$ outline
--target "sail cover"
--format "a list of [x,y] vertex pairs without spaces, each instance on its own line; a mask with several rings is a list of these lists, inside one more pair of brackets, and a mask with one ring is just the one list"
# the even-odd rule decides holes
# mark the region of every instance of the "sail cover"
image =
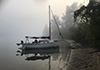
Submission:
[[45,36],[39,37],[33,36],[35,37],[25,36],[25,38],[36,39],[50,39],[50,36]]

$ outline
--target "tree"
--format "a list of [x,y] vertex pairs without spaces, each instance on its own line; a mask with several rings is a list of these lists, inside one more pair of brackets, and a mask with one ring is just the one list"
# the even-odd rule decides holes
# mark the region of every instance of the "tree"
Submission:
[[[73,19],[74,13],[74,11],[78,8],[77,3],[73,3],[71,6],[67,6],[66,8],[65,15],[64,13],[61,21],[57,15],[54,15],[58,25],[62,34],[64,38],[69,39],[70,36],[71,38],[70,32],[71,31],[69,31],[72,26],[73,26],[74,22],[74,17]],[[52,30],[52,38],[55,39],[53,38],[60,39],[61,39],[61,37],[59,33],[58,29],[55,22],[54,18],[52,19],[51,20],[52,25],[51,23],[52,27],[51,25],[52,29],[51,27]],[[45,35],[47,33],[46,30],[47,29],[45,26],[44,33]]]
[[[99,36],[100,32],[100,1],[94,0],[90,0],[88,5],[87,6],[83,6],[79,9],[74,12],[74,17],[75,21],[78,25],[78,26],[82,31],[86,33],[86,40],[88,40],[89,45],[93,45],[91,46],[96,45],[96,46],[100,45],[99,43],[100,41],[100,34]],[[76,22],[78,17],[80,18],[79,22]]]
[[74,12],[78,7],[76,2],[74,3],[70,6],[68,6],[66,7],[66,11],[62,18],[62,31],[64,32],[62,32],[64,36],[64,38],[70,39],[71,35],[70,33],[70,29],[74,24],[74,20],[73,15],[74,17]]
[[[59,30],[58,30],[57,25],[58,25],[59,29],[60,29],[60,31],[62,31],[61,29],[62,29],[62,23],[61,21],[57,15],[54,15],[54,16],[56,20],[53,19],[51,19],[51,32],[52,32],[52,39],[61,39],[61,36],[60,37]],[[56,25],[56,22],[57,22],[57,25]],[[55,22],[55,21],[57,21]]]

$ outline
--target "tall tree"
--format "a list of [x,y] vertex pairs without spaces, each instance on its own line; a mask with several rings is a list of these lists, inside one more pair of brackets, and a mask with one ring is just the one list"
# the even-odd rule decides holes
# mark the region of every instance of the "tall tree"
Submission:
[[79,9],[74,12],[74,17],[75,21],[76,21],[78,17],[80,18],[79,22],[75,22],[78,23],[78,25],[80,28],[81,29],[86,33],[86,39],[87,39],[89,44],[94,45],[100,45],[99,43],[100,41],[100,34],[99,36],[100,32],[100,1],[96,0],[90,0],[88,5],[87,6],[83,6]]
[[74,13],[74,11],[78,9],[78,6],[76,2],[74,3],[70,6],[68,6],[66,7],[66,11],[62,18],[62,29],[64,37],[68,39],[70,35],[70,34],[69,31],[70,33],[69,29],[73,26],[74,22],[74,17],[73,19]]

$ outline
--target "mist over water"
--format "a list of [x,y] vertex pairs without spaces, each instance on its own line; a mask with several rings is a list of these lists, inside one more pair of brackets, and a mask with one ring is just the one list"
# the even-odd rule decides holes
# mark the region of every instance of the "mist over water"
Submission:
[[[29,61],[31,62],[25,61],[26,56],[20,57],[22,56],[18,57],[16,56],[16,52],[18,48],[16,45],[17,42],[20,42],[20,40],[24,40],[24,38],[26,35],[31,36],[42,36],[45,25],[48,24],[48,5],[51,5],[52,10],[53,8],[54,13],[60,17],[62,16],[62,13],[64,13],[66,9],[66,7],[67,3],[69,6],[72,2],[69,2],[69,5],[67,2],[66,0],[48,0],[41,0],[43,1],[37,0],[39,1],[33,0],[0,0],[0,70],[32,70],[30,69],[39,70],[48,70],[48,60],[40,61],[42,60],[36,61]],[[58,58],[53,59],[53,58],[57,56],[56,55],[52,56],[52,58],[53,60],[57,60],[52,63],[53,69],[54,70],[56,70],[56,67],[53,66],[57,63],[59,64],[59,62]],[[65,56],[65,52],[64,55],[62,54],[60,55],[59,53],[59,57],[63,56],[62,58]]]
[[60,18],[62,15],[62,13],[65,13],[66,7],[66,6],[71,4],[75,1],[72,1],[70,2],[65,0],[59,1],[45,0],[39,1],[41,0],[36,1],[38,0],[29,0],[31,1],[23,0],[1,0],[0,2],[1,4],[0,9],[1,7],[0,12],[0,35],[1,39],[3,38],[7,38],[5,39],[10,38],[8,39],[14,38],[18,38],[18,39],[22,38],[27,35],[32,36],[41,36],[44,28],[47,23],[48,25],[48,5],[51,5],[51,7],[53,10],[54,14],[59,16]]

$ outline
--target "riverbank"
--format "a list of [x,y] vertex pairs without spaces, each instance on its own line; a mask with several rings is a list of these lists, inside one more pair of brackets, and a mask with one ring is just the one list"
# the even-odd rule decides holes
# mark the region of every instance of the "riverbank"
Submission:
[[[70,59],[69,62],[68,66],[66,70],[99,70],[100,68],[100,51],[96,51],[98,50],[93,48],[88,48],[84,47],[86,48],[80,47],[80,45],[77,46],[78,45],[72,44],[74,47],[74,48],[71,49]],[[77,47],[76,49],[75,47],[75,45]]]

